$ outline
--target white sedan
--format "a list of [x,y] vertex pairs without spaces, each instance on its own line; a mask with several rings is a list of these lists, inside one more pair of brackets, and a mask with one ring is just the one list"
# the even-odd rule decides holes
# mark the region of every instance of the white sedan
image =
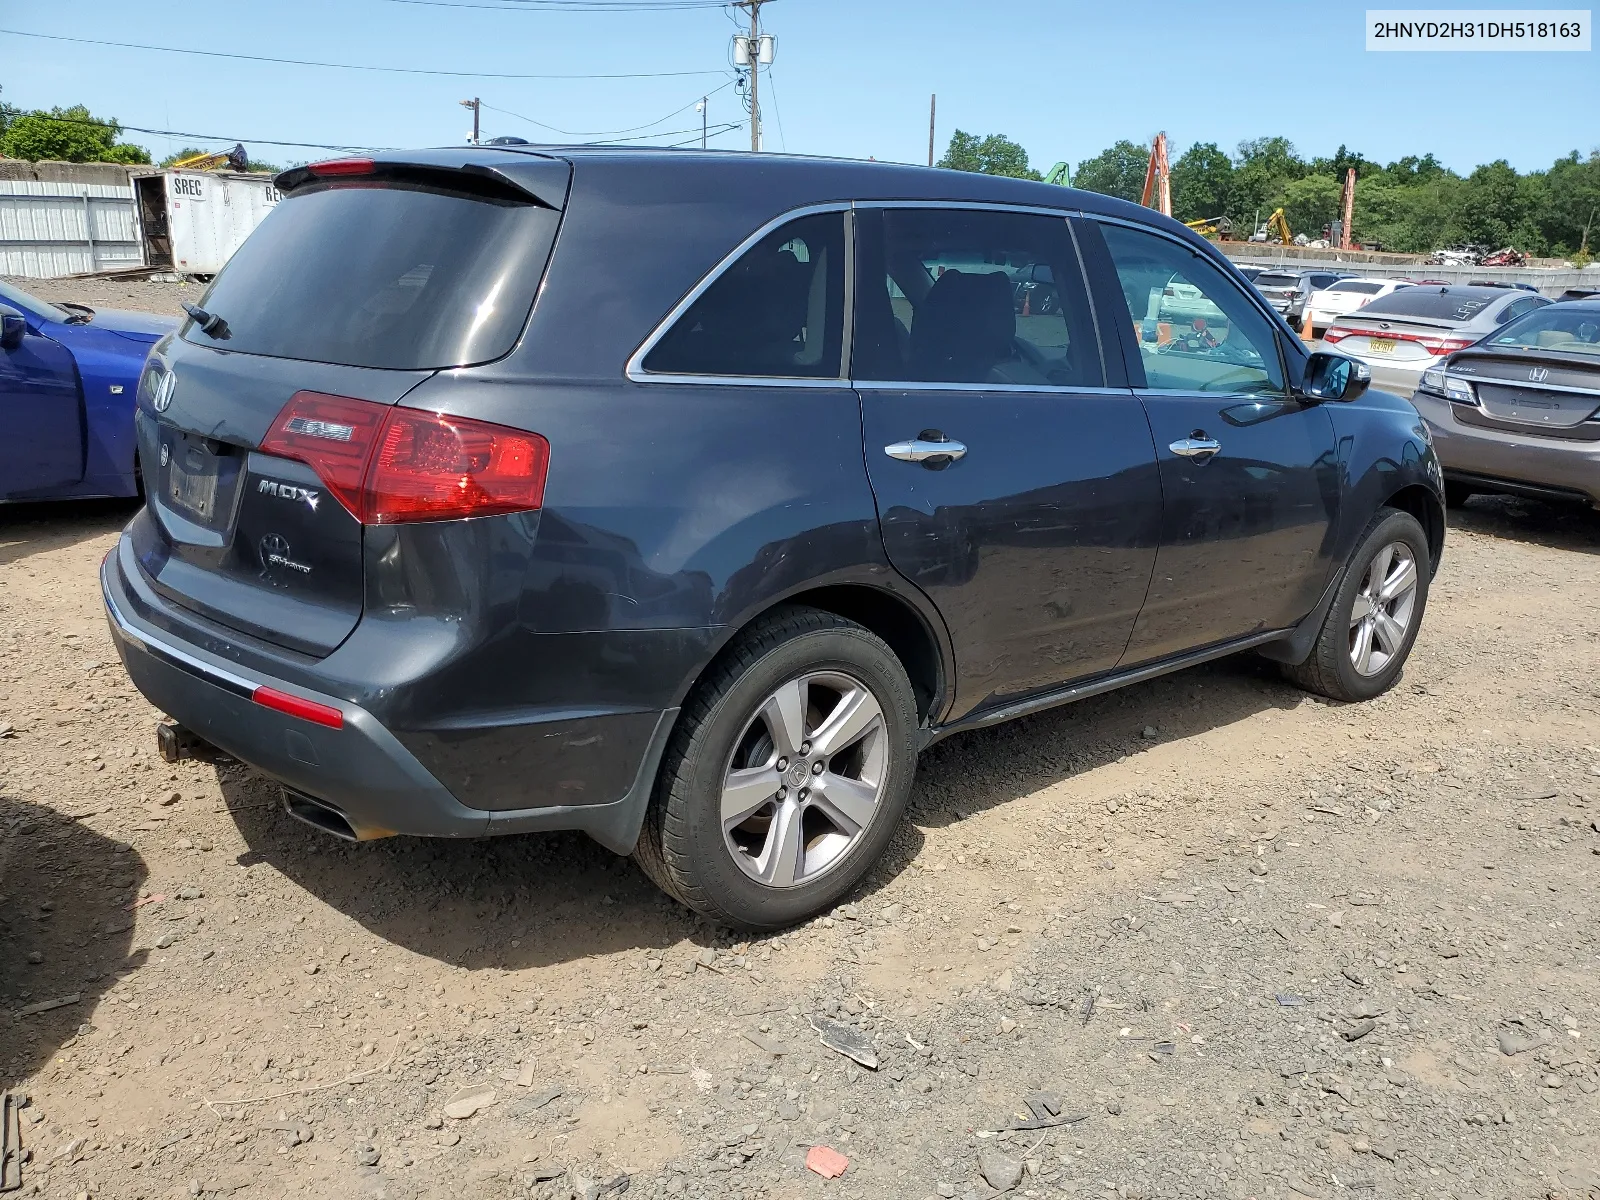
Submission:
[[1321,291],[1313,293],[1306,302],[1306,311],[1315,334],[1329,326],[1334,320],[1364,307],[1373,300],[1412,285],[1404,281],[1373,278],[1351,278],[1339,280]]

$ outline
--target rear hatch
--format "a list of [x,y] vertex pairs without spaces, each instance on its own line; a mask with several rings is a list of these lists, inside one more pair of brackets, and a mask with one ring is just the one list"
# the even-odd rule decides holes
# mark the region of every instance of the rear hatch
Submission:
[[1280,308],[1287,305],[1298,293],[1300,282],[1298,275],[1282,273],[1269,272],[1258,275],[1254,282],[1258,291],[1273,307]]
[[[404,483],[415,492],[375,516],[369,485],[374,464],[386,456],[439,472],[458,470],[465,434],[433,415],[397,406],[413,388],[439,370],[485,363],[508,354],[526,323],[555,238],[570,167],[564,162],[521,153],[432,152],[403,160],[355,160],[296,169],[278,178],[284,199],[233,256],[175,339],[158,349],[141,380],[136,422],[150,518],[134,525],[134,551],[156,590],[178,605],[264,641],[312,656],[323,656],[342,643],[360,619],[363,600],[363,520],[428,520],[428,490],[441,488],[416,470]],[[506,456],[485,428],[480,466]],[[512,467],[529,458],[525,439]]]

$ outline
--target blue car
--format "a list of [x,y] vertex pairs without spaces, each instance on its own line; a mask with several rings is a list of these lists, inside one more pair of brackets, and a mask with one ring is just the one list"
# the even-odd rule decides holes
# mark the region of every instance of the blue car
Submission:
[[145,313],[50,304],[0,281],[0,430],[0,500],[21,500],[135,496],[138,492],[134,417],[136,385],[151,346],[178,324],[177,319]]

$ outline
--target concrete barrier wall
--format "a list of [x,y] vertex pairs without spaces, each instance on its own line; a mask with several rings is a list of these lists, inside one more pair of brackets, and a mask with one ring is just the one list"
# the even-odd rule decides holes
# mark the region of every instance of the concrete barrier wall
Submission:
[[1322,268],[1350,271],[1377,278],[1404,279],[1435,279],[1458,284],[1479,280],[1530,284],[1547,296],[1557,296],[1569,288],[1600,288],[1600,266],[1583,269],[1534,267],[1472,267],[1427,265],[1414,257],[1371,252],[1276,246],[1262,243],[1220,242],[1216,244],[1230,259],[1242,265],[1265,265],[1294,271]]

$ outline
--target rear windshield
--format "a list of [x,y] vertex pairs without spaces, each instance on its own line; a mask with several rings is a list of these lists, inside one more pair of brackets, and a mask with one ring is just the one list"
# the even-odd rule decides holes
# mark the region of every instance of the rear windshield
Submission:
[[559,214],[534,202],[405,184],[346,183],[293,194],[277,205],[220,272],[200,305],[227,325],[208,336],[191,320],[182,331],[186,341],[252,354],[373,368],[428,369],[466,365],[496,359],[510,350],[528,317],[554,238]]
[[1387,314],[1456,321],[1469,321],[1486,307],[1505,299],[1504,293],[1480,292],[1470,289],[1443,287],[1412,286],[1403,288],[1370,302],[1362,310],[1362,316]]
[[1327,290],[1333,292],[1342,292],[1375,295],[1382,290],[1385,285],[1381,283],[1360,281],[1340,281],[1331,285]]
[[1297,287],[1299,283],[1299,276],[1291,274],[1271,273],[1264,273],[1257,276],[1254,281],[1258,287]]
[[1600,358],[1600,310],[1590,307],[1574,308],[1559,304],[1541,307],[1512,322],[1488,339],[1487,344],[1498,347],[1537,349],[1584,354]]

